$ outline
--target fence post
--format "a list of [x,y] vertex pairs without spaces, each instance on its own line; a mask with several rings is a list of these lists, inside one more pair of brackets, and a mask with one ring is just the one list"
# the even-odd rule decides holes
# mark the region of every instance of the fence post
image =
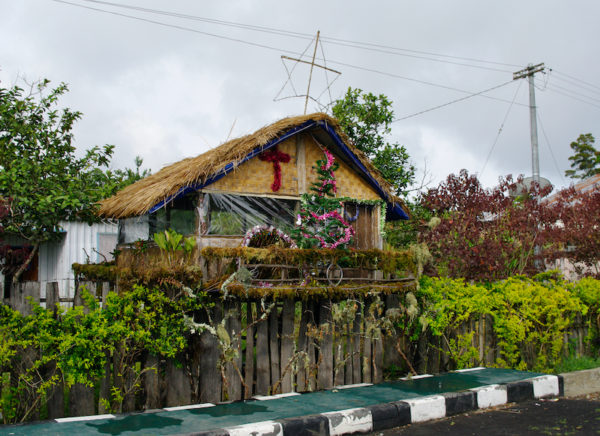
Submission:
[[255,320],[252,308],[253,304],[249,299],[247,303],[246,332],[245,368],[244,371],[245,382],[246,388],[244,394],[244,399],[251,398],[253,394],[254,376],[254,370],[255,366],[254,361],[254,336],[255,328],[253,324]]
[[318,389],[326,389],[333,386],[333,329],[331,309],[331,300],[326,300],[324,299],[319,301],[319,328],[321,337],[319,353],[318,376]]
[[[218,366],[220,353],[217,338],[210,333],[205,331],[200,335],[200,355],[203,357],[200,361],[200,402],[221,402],[222,378]],[[218,297],[212,310],[212,323],[214,327],[222,321],[222,305],[221,301]]]
[[237,350],[237,354],[232,361],[226,364],[225,375],[227,382],[227,400],[232,401],[240,400],[242,397],[242,381],[235,368],[237,367],[241,374],[242,368],[241,343],[241,304],[239,298],[232,296],[233,300],[229,300],[224,304],[226,317],[226,329],[230,337],[230,341],[231,347]]
[[295,302],[293,298],[288,298],[283,301],[282,319],[281,342],[281,371],[282,375],[281,392],[284,393],[293,391],[292,378],[293,380],[293,369],[291,364],[291,360],[293,357],[294,329],[295,307]]
[[[48,389],[47,396],[47,410],[49,419],[64,418],[64,385],[61,376],[54,386]],[[59,300],[59,288],[57,282],[48,282],[46,286],[46,310],[54,312],[54,316],[57,317],[60,305]],[[56,363],[53,361],[48,364],[48,370],[47,374],[51,376],[52,374],[56,372]]]
[[[257,325],[256,344],[256,394],[261,395],[267,395],[271,384],[270,375],[269,346],[269,327],[268,317],[265,319],[260,319]],[[263,313],[257,313],[258,318],[262,318]],[[257,303],[257,312],[260,306]]]
[[269,329],[269,339],[271,379],[271,394],[275,394],[279,392],[273,392],[273,389],[280,378],[281,369],[279,359],[280,356],[279,351],[279,342],[278,338],[279,334],[279,327],[278,304],[276,304],[272,309],[268,317]]
[[31,304],[28,297],[30,297],[39,304],[40,296],[40,282],[27,281],[27,282],[16,283],[11,283],[10,304],[13,309],[25,316],[31,315],[33,313]]
[[[93,415],[95,412],[94,391],[94,387],[90,387],[80,383],[75,383],[71,388],[69,396],[69,411],[70,416],[84,416]],[[90,291],[95,284],[92,282],[81,282],[76,289],[72,307],[83,306],[85,314],[89,312],[89,308],[86,307],[82,296],[83,288],[86,287]]]

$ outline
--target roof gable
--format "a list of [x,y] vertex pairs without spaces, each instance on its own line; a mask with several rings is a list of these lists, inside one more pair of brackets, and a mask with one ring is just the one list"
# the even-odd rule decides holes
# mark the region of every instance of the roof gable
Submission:
[[263,152],[302,132],[317,129],[323,131],[335,146],[337,151],[352,163],[375,190],[388,204],[388,216],[392,219],[408,219],[407,214],[400,200],[393,193],[390,186],[382,177],[365,155],[353,146],[334,118],[322,113],[297,117],[285,118],[261,129],[252,134],[229,141],[194,158],[188,158],[168,166],[153,174],[125,188],[114,196],[101,202],[99,216],[115,218],[123,218],[142,215],[153,212],[163,207],[175,198],[211,185],[233,171],[240,165],[257,156]]

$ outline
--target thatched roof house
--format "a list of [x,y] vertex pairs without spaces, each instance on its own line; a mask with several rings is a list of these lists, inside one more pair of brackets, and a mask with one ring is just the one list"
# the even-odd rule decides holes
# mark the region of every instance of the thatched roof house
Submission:
[[[131,242],[137,239],[146,239],[155,231],[171,226],[182,233],[198,235],[201,245],[235,245],[246,230],[253,225],[263,222],[281,226],[292,225],[301,194],[310,192],[311,182],[318,179],[312,167],[317,159],[322,159],[324,147],[334,154],[340,166],[336,174],[339,197],[345,198],[347,214],[356,217],[357,235],[357,246],[361,248],[380,246],[379,223],[383,212],[377,202],[385,202],[388,219],[408,219],[406,208],[364,154],[354,147],[335,119],[322,112],[303,116],[285,118],[245,136],[231,140],[196,157],[188,158],[168,166],[128,187],[101,203],[99,213],[101,217],[122,219],[122,242]],[[267,150],[279,152],[284,158],[277,164],[264,158]],[[278,164],[280,187],[274,186],[274,181]]]

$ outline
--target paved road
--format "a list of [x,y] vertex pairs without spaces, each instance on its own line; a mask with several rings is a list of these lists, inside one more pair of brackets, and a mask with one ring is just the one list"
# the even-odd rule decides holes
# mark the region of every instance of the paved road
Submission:
[[485,411],[483,410],[420,424],[415,424],[389,430],[371,433],[372,436],[409,436],[454,435],[458,436],[481,435],[489,436],[512,435],[526,436],[533,435],[600,435],[600,394],[596,394],[585,397],[529,401],[517,404],[513,403],[497,409]]

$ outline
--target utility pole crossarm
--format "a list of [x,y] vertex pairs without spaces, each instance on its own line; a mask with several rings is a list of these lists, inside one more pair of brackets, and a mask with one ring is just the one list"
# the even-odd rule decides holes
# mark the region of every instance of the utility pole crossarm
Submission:
[[513,73],[513,80],[516,80],[534,75],[534,74],[539,72],[543,72],[545,69],[544,63],[542,63],[535,65],[531,65],[524,69],[517,72]]

